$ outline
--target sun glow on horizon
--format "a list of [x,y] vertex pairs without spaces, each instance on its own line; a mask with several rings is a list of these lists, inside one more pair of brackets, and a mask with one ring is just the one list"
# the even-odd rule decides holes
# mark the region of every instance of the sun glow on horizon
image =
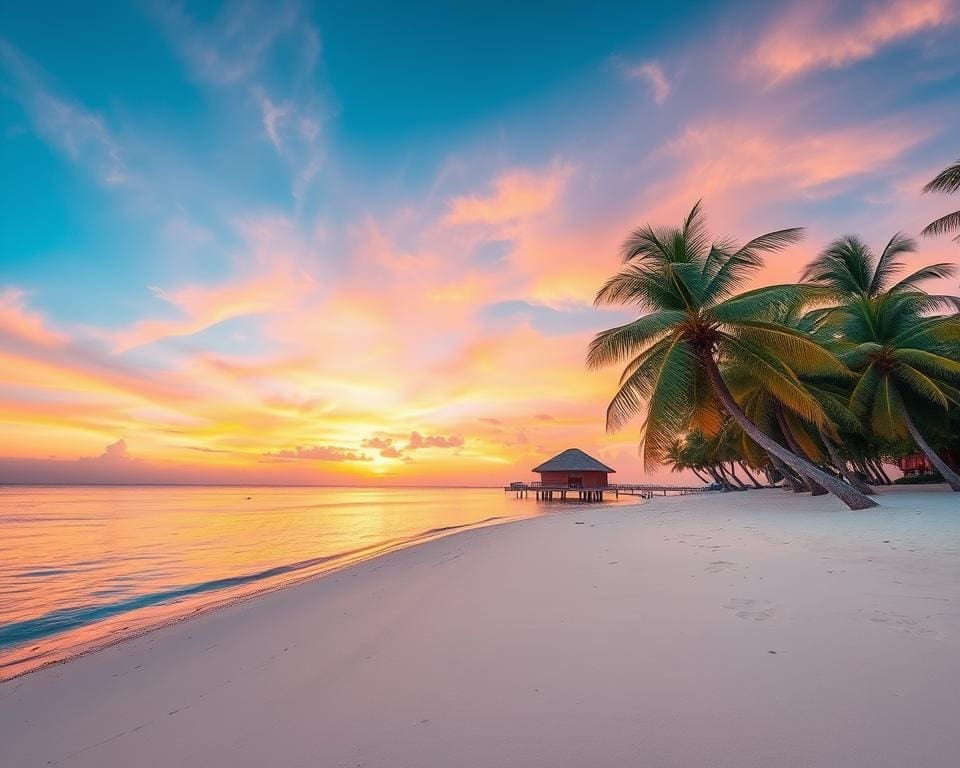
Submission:
[[[617,267],[620,240],[638,224],[673,224],[701,196],[717,229],[739,237],[784,226],[808,226],[808,240],[768,263],[762,284],[795,280],[803,264],[829,239],[852,230],[878,242],[899,229],[914,233],[941,211],[942,201],[919,195],[923,182],[959,151],[949,127],[956,124],[957,5],[950,0],[884,0],[863,11],[833,5],[775,5],[750,15],[734,4],[704,10],[702,29],[677,31],[666,9],[632,7],[612,16],[587,9],[540,9],[542,43],[503,30],[470,52],[412,50],[400,28],[391,70],[373,74],[355,63],[382,55],[359,13],[297,2],[228,4],[216,12],[128,8],[102,20],[79,18],[70,41],[44,35],[46,8],[8,7],[0,18],[0,136],[7,210],[0,233],[0,482],[500,483],[523,478],[545,457],[575,445],[616,468],[624,481],[643,477],[637,446],[640,425],[607,435],[603,417],[619,371],[587,372],[584,352],[594,332],[632,320],[636,313],[592,306],[595,291]],[[460,19],[452,10],[433,7],[408,14],[440,41]],[[957,259],[955,244],[928,239],[909,264]],[[867,78],[883,78],[884,94],[862,86]],[[943,282],[931,289],[955,294],[958,286]],[[725,32],[733,23],[741,32],[735,44]]]

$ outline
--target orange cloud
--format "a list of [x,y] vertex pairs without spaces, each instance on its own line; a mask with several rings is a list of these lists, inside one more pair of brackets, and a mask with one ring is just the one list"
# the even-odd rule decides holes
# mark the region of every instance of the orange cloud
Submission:
[[912,125],[883,122],[822,131],[805,131],[754,122],[718,121],[689,128],[665,148],[666,153],[681,159],[689,169],[689,175],[680,178],[703,195],[765,181],[782,179],[787,181],[786,194],[811,191],[823,185],[848,179],[869,172],[877,172],[931,135],[932,129]]
[[249,250],[240,271],[250,273],[213,286],[190,285],[170,290],[157,287],[149,288],[152,294],[173,307],[181,317],[175,319],[145,320],[109,336],[117,352],[124,352],[171,337],[193,335],[230,319],[261,314],[295,310],[299,301],[308,296],[316,284],[311,274],[301,266],[311,251],[311,245],[302,241],[288,221],[281,218],[264,217],[250,222],[241,222],[239,227]]
[[446,223],[454,225],[482,223],[487,224],[502,224],[538,215],[551,208],[563,192],[574,168],[568,165],[556,164],[543,174],[526,169],[517,169],[504,173],[493,182],[493,194],[485,196],[469,195],[455,198],[449,202],[449,210],[445,219]]
[[372,461],[371,457],[362,453],[341,447],[329,445],[318,445],[314,446],[299,446],[293,449],[282,449],[277,451],[264,453],[265,456],[283,459],[291,459],[340,462],[353,461]]
[[871,57],[884,47],[928,29],[956,21],[956,8],[951,0],[894,0],[869,6],[855,19],[837,20],[828,18],[831,8],[823,0],[794,6],[763,38],[748,61],[748,66],[763,75],[773,84],[792,78],[810,70],[839,68]]

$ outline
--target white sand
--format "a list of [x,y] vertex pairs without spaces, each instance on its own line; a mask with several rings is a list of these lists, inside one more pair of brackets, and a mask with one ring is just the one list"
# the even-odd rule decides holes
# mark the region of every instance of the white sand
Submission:
[[960,764],[960,495],[901,490],[883,495],[882,509],[850,514],[829,497],[813,499],[773,490],[654,501],[639,508],[575,509],[553,516],[450,536],[204,616],[0,685],[0,766],[285,766],[417,768],[532,766],[551,768],[843,766],[953,768]]

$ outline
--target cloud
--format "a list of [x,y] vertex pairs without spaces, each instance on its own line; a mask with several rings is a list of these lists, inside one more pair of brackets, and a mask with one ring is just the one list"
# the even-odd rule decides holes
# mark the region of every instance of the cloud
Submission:
[[262,88],[256,88],[254,92],[262,113],[264,131],[275,148],[281,149],[282,142],[280,131],[282,124],[290,115],[291,107],[288,103],[275,104]]
[[619,59],[615,59],[615,66],[625,80],[644,82],[647,85],[654,100],[658,105],[664,103],[671,91],[671,85],[661,66],[656,62],[652,61],[639,64],[631,64]]
[[216,285],[187,285],[172,289],[150,286],[150,293],[176,310],[179,318],[141,320],[129,327],[109,334],[117,352],[127,351],[171,337],[193,335],[225,321],[246,316],[293,311],[301,300],[313,291],[316,282],[300,264],[309,257],[312,247],[282,219],[263,218],[240,224],[241,235],[245,238],[247,247],[242,270],[245,274],[230,278]]
[[538,173],[528,169],[516,169],[505,172],[493,181],[493,192],[487,196],[469,195],[457,197],[449,201],[445,223],[452,225],[475,224],[502,224],[539,215],[550,209],[563,192],[573,172],[572,166],[556,164],[544,172]]
[[107,445],[99,460],[108,461],[126,461],[131,459],[129,454],[127,444],[124,439],[120,439],[114,443]]
[[[244,1],[226,3],[212,19],[202,22],[190,16],[180,4],[157,3],[154,7],[155,13],[175,49],[188,65],[193,75],[199,80],[222,85],[241,81],[257,71],[270,48],[284,35],[297,29],[299,18],[297,4],[292,2],[269,3]],[[315,43],[315,31],[311,29],[305,35],[312,47]]]
[[361,443],[362,447],[379,450],[379,456],[386,458],[395,458],[407,460],[407,457],[400,448],[396,446],[394,438],[390,437],[375,436],[375,437],[364,439]]
[[464,446],[464,441],[463,437],[454,435],[449,437],[438,435],[432,435],[424,436],[414,430],[410,435],[409,441],[405,450],[411,451],[426,448],[458,448]]
[[37,66],[0,37],[0,73],[4,74],[12,94],[24,109],[37,133],[76,164],[86,168],[102,183],[108,185],[120,185],[130,181],[130,175],[124,162],[120,143],[107,126],[103,117],[64,96],[57,94],[49,84],[48,79]]
[[27,293],[21,289],[10,287],[0,290],[0,337],[14,337],[35,344],[45,346],[57,346],[66,343],[66,337],[47,328],[42,315],[38,312],[31,310],[27,307]]
[[679,137],[666,144],[665,153],[682,161],[689,173],[674,174],[673,183],[688,188],[682,195],[686,201],[759,183],[781,181],[777,195],[782,198],[802,193],[810,194],[827,185],[870,173],[880,172],[893,161],[929,137],[933,128],[896,121],[867,122],[833,129],[806,129],[802,126],[723,120],[717,120],[690,126]]
[[284,449],[273,452],[265,452],[264,456],[286,459],[307,460],[336,462],[373,461],[369,455],[340,447],[330,445],[322,446],[301,446],[291,449]]
[[935,29],[956,20],[956,9],[951,0],[891,0],[864,6],[854,18],[835,18],[835,7],[823,0],[789,6],[790,10],[767,31],[747,61],[748,68],[758,72],[773,85],[810,71],[840,68],[872,57],[885,47],[926,30]]
[[251,95],[257,106],[262,131],[289,169],[291,176],[291,193],[298,205],[303,205],[312,184],[323,167],[322,126],[334,110],[315,84],[314,74],[321,50],[321,39],[303,4],[294,1],[268,2],[264,0],[245,0],[227,3],[211,20],[199,21],[179,6],[156,5],[156,14],[171,43],[196,80],[221,88],[241,89]]

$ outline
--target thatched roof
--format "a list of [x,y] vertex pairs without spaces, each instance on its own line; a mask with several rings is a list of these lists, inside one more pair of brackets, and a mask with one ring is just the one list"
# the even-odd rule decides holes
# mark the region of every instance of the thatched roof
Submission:
[[605,465],[577,448],[571,448],[566,450],[535,468],[531,471],[538,473],[553,471],[593,471],[611,473],[615,473],[614,469]]

